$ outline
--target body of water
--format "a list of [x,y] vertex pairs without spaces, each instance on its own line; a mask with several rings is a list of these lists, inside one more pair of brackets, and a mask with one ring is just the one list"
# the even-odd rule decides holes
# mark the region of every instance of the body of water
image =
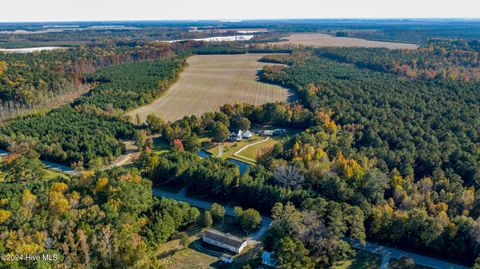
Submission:
[[[226,159],[231,163],[237,165],[239,168],[240,174],[243,174],[247,169],[250,165],[250,164],[234,159],[228,158],[230,159]],[[201,150],[196,153],[202,158],[207,158],[211,157],[211,154],[203,150]]]
[[239,168],[240,174],[243,174],[247,169],[247,168],[251,165],[244,162],[234,159],[228,158],[230,159],[226,159],[231,163],[237,165]]
[[29,53],[39,51],[50,50],[65,49],[67,48],[61,47],[34,47],[30,48],[26,48],[8,49],[0,48],[0,52],[13,53]]
[[204,38],[192,39],[171,40],[167,41],[159,41],[162,42],[167,42],[169,43],[178,42],[190,40],[195,41],[214,42],[233,41],[246,41],[250,40],[255,36],[253,35],[236,35],[234,36],[221,36]]

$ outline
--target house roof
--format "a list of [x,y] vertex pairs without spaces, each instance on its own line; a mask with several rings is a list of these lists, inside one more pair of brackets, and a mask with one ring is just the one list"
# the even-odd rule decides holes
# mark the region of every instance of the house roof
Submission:
[[223,233],[219,231],[211,229],[210,229],[205,232],[203,236],[213,240],[236,248],[240,248],[245,241],[235,236],[228,234]]

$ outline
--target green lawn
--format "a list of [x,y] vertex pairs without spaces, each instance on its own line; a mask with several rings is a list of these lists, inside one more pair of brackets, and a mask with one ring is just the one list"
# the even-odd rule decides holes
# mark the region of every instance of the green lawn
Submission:
[[[201,236],[205,228],[201,228],[197,226],[187,228],[185,232],[189,235],[191,244],[185,248],[181,246],[178,239],[173,239],[165,243],[160,245],[157,251],[157,257],[159,261],[165,268],[179,269],[196,268],[228,268],[239,269],[249,262],[260,259],[262,244],[250,245],[246,247],[242,253],[234,256],[234,263],[230,265],[225,265],[218,267],[213,267],[220,264],[216,263],[219,260],[217,256],[200,250],[195,247],[196,244],[201,244]],[[213,225],[212,227],[221,231],[231,233],[238,236],[238,228],[233,227],[233,217],[225,217],[225,223],[222,228],[220,224]],[[217,250],[217,248],[213,247],[211,249]]]
[[[247,148],[242,151],[236,156],[234,154],[244,147],[253,143],[259,142],[265,140],[266,137],[254,134],[252,138],[248,139],[244,139],[238,142],[223,142],[223,152],[221,158],[223,159],[227,159],[231,158],[254,165],[255,165],[255,161],[251,161],[256,159],[258,154],[263,150],[271,148],[276,144],[280,142],[287,137],[295,134],[299,132],[298,130],[289,129],[286,134],[279,136],[275,136],[271,137],[266,141],[252,146]],[[204,150],[210,153],[214,157],[218,156],[219,148],[217,144],[209,148],[204,148]],[[201,137],[199,140],[200,143],[206,143],[211,141],[211,139],[207,137]]]
[[[236,142],[227,142],[223,143],[223,153],[221,157],[222,159],[226,159],[234,157],[234,153],[235,153],[242,148],[252,143],[254,143],[260,141],[265,138],[257,135],[254,135],[252,138],[248,139],[243,139],[242,141]],[[216,157],[218,153],[218,146],[216,146],[208,150],[212,155],[212,156]]]
[[274,145],[280,142],[280,139],[275,137],[271,137],[266,141],[252,146],[247,148],[237,155],[241,157],[245,157],[251,159],[256,160],[258,153],[262,152],[263,150],[272,148]]
[[340,262],[338,262],[331,268],[335,269],[375,269],[380,268],[382,257],[378,255],[376,255],[366,252],[357,250],[356,256],[348,260]]
[[44,170],[46,173],[44,177],[44,179],[48,180],[53,179],[60,177],[67,178],[67,176],[66,175],[56,171],[47,169],[44,169]]
[[[219,259],[214,256],[201,252],[189,246],[185,248],[181,246],[178,239],[175,239],[160,245],[157,253],[157,257],[160,263],[166,268],[178,269],[201,268],[213,268],[211,265]],[[190,236],[190,241],[192,242],[196,240],[200,237],[200,231],[186,231]]]
[[[238,154],[239,160],[242,160],[241,157],[245,157],[251,159],[256,160],[258,154],[267,149],[271,149],[274,145],[280,142],[286,138],[290,136],[294,135],[299,132],[298,130],[288,129],[286,134],[279,136],[274,136],[270,137],[267,141],[257,144],[247,148],[240,153]],[[260,141],[265,139],[265,137],[261,137]]]

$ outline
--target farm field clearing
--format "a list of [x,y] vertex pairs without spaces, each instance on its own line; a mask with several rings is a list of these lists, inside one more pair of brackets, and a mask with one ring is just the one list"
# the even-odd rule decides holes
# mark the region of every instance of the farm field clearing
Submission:
[[241,54],[237,55],[198,55],[190,57],[187,61],[189,65],[180,75],[179,80],[163,95],[151,103],[126,113],[134,117],[138,114],[143,122],[150,113],[161,117],[166,121],[174,121],[189,115],[195,115],[199,116],[207,112],[218,111],[221,106],[225,104],[247,103],[257,105],[271,102],[286,101],[294,99],[294,95],[292,91],[279,86],[260,82],[257,79],[257,71],[267,64],[257,61],[266,54]]
[[419,45],[404,43],[388,42],[367,40],[358,38],[341,37],[337,37],[326,34],[318,33],[311,33],[307,34],[292,34],[284,38],[285,40],[275,44],[291,44],[308,46],[319,47],[362,47],[377,48],[400,49],[417,49]]

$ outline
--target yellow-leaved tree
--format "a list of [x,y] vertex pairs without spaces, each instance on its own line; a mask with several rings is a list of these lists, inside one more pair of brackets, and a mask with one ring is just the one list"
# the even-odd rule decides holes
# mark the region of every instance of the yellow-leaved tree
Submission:
[[0,224],[5,223],[3,222],[7,221],[11,214],[8,210],[0,209]]

